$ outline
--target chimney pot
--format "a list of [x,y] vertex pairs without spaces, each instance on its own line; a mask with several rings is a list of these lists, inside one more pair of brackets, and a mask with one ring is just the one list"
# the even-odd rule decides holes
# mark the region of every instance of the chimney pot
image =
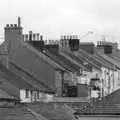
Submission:
[[40,40],[43,40],[43,35],[40,35]]
[[31,31],[29,31],[29,41],[32,41],[32,36],[33,32]]
[[75,35],[74,34],[72,39],[75,39]]
[[46,41],[45,39],[44,44],[47,44],[47,40]]
[[64,34],[64,40],[66,40],[66,36]]
[[50,45],[52,43],[50,39],[49,42]]
[[18,27],[21,27],[21,19],[22,18],[18,17]]
[[70,39],[72,39],[72,35],[70,35]]
[[76,35],[76,39],[78,39],[78,35]]
[[13,27],[13,24],[10,24],[10,27]]
[[9,27],[9,24],[6,24],[6,27]]
[[33,34],[33,41],[37,40],[36,39],[36,34]]
[[68,35],[67,38],[68,39],[71,37]]
[[37,37],[38,42],[39,40],[39,35],[41,34],[37,33],[36,35]]
[[17,28],[17,24],[14,24],[14,27]]

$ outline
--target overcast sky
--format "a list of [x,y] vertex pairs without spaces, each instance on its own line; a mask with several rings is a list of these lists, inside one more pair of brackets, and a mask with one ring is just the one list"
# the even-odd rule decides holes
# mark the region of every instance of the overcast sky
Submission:
[[26,32],[30,30],[33,30],[33,32],[41,33],[42,34],[48,38],[58,38],[63,34],[79,34],[81,37],[89,31],[94,31],[94,34],[86,36],[86,40],[89,39],[94,41],[99,40],[102,34],[107,35],[114,36],[111,38],[113,38],[118,41],[120,41],[120,0],[0,0],[0,16],[1,14],[0,21],[0,33],[3,33],[3,28],[6,24],[17,23],[17,16],[21,16],[22,21],[22,25],[24,28],[24,32]]

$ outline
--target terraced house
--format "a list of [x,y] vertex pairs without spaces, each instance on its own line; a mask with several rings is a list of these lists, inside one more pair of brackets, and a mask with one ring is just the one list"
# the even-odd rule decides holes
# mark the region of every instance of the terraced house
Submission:
[[[63,55],[68,56],[77,60],[81,64],[85,65],[85,66],[90,68],[91,66],[91,71],[86,71],[84,68],[82,74],[78,78],[79,83],[86,84],[86,83],[93,86],[92,89],[92,94],[94,94],[93,97],[98,97],[97,93],[101,94],[98,96],[105,96],[113,92],[118,89],[119,89],[119,62],[118,51],[119,51],[116,47],[115,48],[116,44],[114,44],[113,50],[112,50],[114,54],[110,53],[109,52],[110,47],[107,45],[103,47],[104,46],[101,46],[97,45],[97,47],[92,43],[88,43],[80,42],[79,46],[77,42],[76,47],[75,46],[75,43],[72,44],[73,45],[74,44],[74,47],[72,46],[73,47],[72,50],[68,41],[72,40],[72,36],[65,36],[61,38],[63,42],[61,46],[62,46],[61,51]],[[74,50],[73,48],[75,47],[76,48]],[[117,50],[117,54],[116,52]],[[113,57],[114,55],[114,59]]]
[[62,36],[60,40],[60,44],[54,43],[48,44],[44,41],[43,36],[38,33],[34,33],[31,31],[27,34],[23,34],[23,27],[22,29],[20,18],[18,18],[18,24],[7,24],[4,29],[5,33],[5,41],[1,44],[0,49],[0,56],[1,80],[0,88],[1,90],[1,97],[4,96],[2,92],[6,90],[6,98],[7,95],[17,99],[21,100],[21,102],[29,102],[40,101],[44,99],[48,100],[52,100],[54,96],[63,97],[84,97],[88,99],[91,97],[102,97],[107,95],[113,92],[118,89],[119,89],[120,67],[119,55],[119,51],[116,47],[108,45],[103,45],[99,44],[96,46],[92,43],[83,43],[75,36]]
[[[18,20],[18,24],[7,24],[5,28],[4,27],[5,33],[5,40],[1,45],[0,47],[1,51],[1,59],[0,59],[2,67],[5,69],[2,69],[14,78],[10,82],[8,77],[9,82],[14,85],[18,88],[18,93],[16,93],[21,102],[30,102],[39,101],[44,97],[48,98],[52,98],[53,95],[58,96],[71,96],[77,97],[78,95],[78,88],[76,78],[82,73],[83,69],[89,70],[87,67],[72,59],[67,57],[67,58],[62,54],[59,51],[59,46],[57,45],[48,45],[44,44],[43,37],[43,36],[38,34],[32,33],[30,30],[29,34],[23,34],[23,29],[21,26],[21,22],[19,17]],[[19,87],[18,83],[20,82],[23,81],[24,85],[23,87]],[[24,87],[28,84],[28,85],[32,87]],[[66,91],[66,87],[70,89]],[[16,91],[15,89],[12,91]]]
[[88,53],[91,58],[91,59],[95,59],[97,61],[101,64],[101,72],[100,77],[101,91],[101,95],[104,96],[108,95],[109,94],[118,89],[119,89],[119,65],[118,61],[114,60],[116,59],[110,59],[112,58],[108,55],[112,55],[112,53],[110,53],[107,51],[106,50],[106,49],[110,51],[109,48],[105,48],[109,46],[105,45],[107,46],[100,45],[100,47],[98,42],[98,44],[95,48],[95,46],[92,47],[91,45],[91,49],[93,49],[91,51],[93,51],[91,55],[90,53],[90,47],[89,50],[87,49],[89,45],[89,48],[91,43],[84,43],[83,46],[81,45],[82,46],[81,49],[85,51],[87,53]]

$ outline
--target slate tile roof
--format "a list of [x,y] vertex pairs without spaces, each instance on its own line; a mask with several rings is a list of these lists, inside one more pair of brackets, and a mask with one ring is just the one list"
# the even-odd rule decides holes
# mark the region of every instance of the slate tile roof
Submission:
[[[1,90],[5,92],[3,96],[3,93],[2,96],[1,94],[2,98],[8,98],[6,99],[10,98],[9,99],[13,98],[16,99],[20,99],[19,96],[20,98],[19,94],[19,90],[16,86],[12,84],[7,80],[5,78],[1,78],[0,83],[0,93],[1,91]],[[1,96],[0,98],[1,100]]]
[[38,48],[37,48],[31,44],[30,45],[27,41],[26,43],[23,43],[26,47],[27,48],[32,52],[31,55],[33,54],[36,55],[45,61],[49,64],[50,64],[56,69],[65,70],[62,66],[58,64],[54,61],[52,60],[47,56],[41,52],[40,53],[41,49],[39,52]]
[[95,53],[94,53],[93,57],[101,63],[102,67],[105,67],[110,69],[114,69],[114,65],[113,64],[102,57]]
[[7,55],[8,53],[8,49],[7,42],[4,41],[1,45],[0,43],[0,55]]
[[14,73],[16,73],[18,75],[23,77],[26,82],[27,82],[37,90],[41,91],[42,92],[50,93],[54,93],[54,91],[52,91],[52,89],[47,85],[40,81],[32,75],[22,67],[18,65],[15,61],[11,60],[9,62],[9,66],[10,70],[14,71]]
[[53,60],[62,66],[66,68],[64,69],[66,69],[70,71],[75,72],[80,70],[80,67],[75,64],[68,59],[61,55],[61,54],[50,51],[46,49],[45,50],[44,54],[45,54],[51,58]]
[[101,57],[107,61],[111,63],[116,67],[120,68],[120,62],[119,62],[113,58],[110,57],[106,55],[99,52],[97,52],[97,55]]
[[85,69],[89,71],[89,69],[83,65],[83,60],[76,56],[76,54],[75,56],[73,52],[69,51],[69,50],[64,48],[60,48],[60,54],[62,55],[73,62],[75,64],[81,68]]
[[34,89],[32,86],[19,76],[17,75],[13,72],[8,69],[1,64],[0,65],[0,69],[4,74],[6,79],[8,79],[8,81],[15,85],[20,89],[26,89],[24,88],[29,89]]
[[101,65],[99,61],[98,61],[91,55],[81,49],[79,49],[78,53],[74,54],[77,56],[81,59],[88,63],[92,65],[93,67],[94,68],[100,71],[101,71]]
[[42,54],[51,59],[51,60],[59,65],[65,69],[63,70],[66,70],[74,72],[80,70],[80,67],[75,64],[69,60],[67,59],[63,56],[58,53],[52,51],[47,49],[48,48],[44,48],[44,49],[45,50],[41,51],[42,50],[37,48],[31,44],[32,46],[32,47],[36,48],[37,52],[38,50],[40,54]]
[[[23,70],[27,71],[30,74],[36,79],[33,80],[38,80],[40,85],[40,82],[47,85],[51,88],[52,92],[55,91],[54,80],[54,73],[55,69],[63,70],[64,72],[65,68],[61,66],[54,61],[52,60],[47,56],[37,50],[30,45],[31,44],[26,43],[20,39],[19,40],[18,38],[17,43],[19,47],[19,49],[16,49],[12,55],[11,54],[10,59],[16,62],[18,66],[19,65],[21,68],[25,68]],[[41,69],[41,65],[45,66],[47,68],[53,70],[51,71],[44,71],[47,69]],[[49,73],[49,75],[48,74],[46,78],[46,76],[47,75],[43,75],[44,74],[46,73],[45,72]],[[49,80],[49,76],[51,77],[51,80]],[[41,76],[40,71],[42,74],[42,79]]]

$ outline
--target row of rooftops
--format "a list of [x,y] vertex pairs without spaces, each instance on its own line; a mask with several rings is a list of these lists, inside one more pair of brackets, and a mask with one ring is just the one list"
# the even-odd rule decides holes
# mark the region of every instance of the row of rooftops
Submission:
[[[100,70],[101,66],[103,66],[107,67],[103,62],[102,64],[100,60],[95,58],[94,56],[96,55],[98,59],[101,55],[101,57],[104,59],[106,57],[103,57],[107,55],[105,55],[100,54],[99,56],[99,52],[98,54],[96,53],[93,55],[89,54],[81,49],[78,50],[79,55],[75,56],[77,55],[75,54],[74,53],[69,51],[69,50],[64,48],[60,48],[59,46],[55,46],[58,47],[58,49],[60,49],[58,54],[56,50],[54,50],[54,49],[55,45],[57,44],[54,45],[48,44],[49,47],[50,45],[49,49],[50,47],[53,48],[53,50],[51,50],[50,49],[49,54],[48,51],[45,46],[44,51],[44,53],[49,56],[51,56],[54,58],[53,56],[55,55],[57,56],[59,61],[59,59],[63,61],[64,61],[65,58],[63,59],[64,58],[60,59],[60,55],[60,54],[64,54],[63,53],[67,56],[68,56],[72,59],[74,59],[77,63],[79,60],[79,64],[80,64],[80,60],[83,61],[83,60],[88,62],[88,63],[92,64],[92,66]],[[111,63],[116,64],[115,62],[111,61],[111,60],[109,57],[109,61],[111,64],[113,64]],[[50,52],[54,53],[55,54],[53,55],[51,55],[51,53]],[[81,62],[81,67],[83,65],[84,66],[83,62],[82,64]],[[56,57],[54,60],[55,62],[57,59]],[[108,61],[108,59],[105,60]],[[108,58],[107,56],[106,58]],[[54,51],[56,52],[54,52],[53,51]]]
[[[90,65],[98,70],[101,70],[102,65],[103,66],[110,69],[115,69],[114,67],[120,68],[120,61],[118,61],[119,57],[114,55],[109,56],[105,54],[98,52],[96,52],[96,48],[94,45],[94,44],[90,42],[91,43],[83,43],[81,42],[78,44],[83,45],[88,45],[86,46],[92,45],[93,49],[95,47],[95,51],[93,54],[90,54],[80,48],[78,49],[78,53],[76,54],[77,53],[73,51],[69,51],[71,50],[64,47],[60,46],[59,45],[54,48],[57,42],[53,42],[53,44],[47,44],[51,46],[46,48],[47,45],[44,47],[40,45],[40,46],[38,45],[36,50],[42,53],[40,54],[46,56],[50,59],[55,63],[56,63],[60,66],[61,66],[65,69],[71,72],[75,71],[79,71],[82,67],[82,69],[86,69],[87,71],[91,71],[91,68],[87,67],[85,63],[90,64]],[[39,42],[39,41],[43,41],[40,44],[44,45],[43,36],[38,33],[34,33],[31,31],[27,34],[23,35],[23,39],[25,43],[30,41],[30,44],[27,44],[28,46],[31,45],[36,48],[37,47],[33,44],[31,44],[32,42],[37,41],[38,44]],[[72,41],[78,40],[79,42],[78,36],[74,35],[69,35],[71,36],[66,35],[68,36],[61,36],[61,38],[60,40],[64,41],[62,42],[69,40],[74,40]],[[20,21],[19,19],[18,21],[18,25],[16,24],[6,25],[6,28],[12,29],[15,28],[21,28]],[[4,68],[3,70],[6,72],[7,72],[8,76],[19,79],[15,74],[11,73]],[[103,47],[108,44],[104,41],[99,41],[97,47],[103,46],[101,47]],[[38,49],[39,47],[43,47],[42,50]],[[46,57],[42,58],[46,61]],[[113,45],[111,42],[109,45]],[[28,86],[32,86],[30,85],[28,84]],[[113,44],[116,45],[116,43]],[[58,51],[56,50],[59,49]],[[114,58],[116,57],[117,59]],[[9,75],[12,74],[11,76]],[[115,48],[114,46],[113,48]],[[49,64],[51,64],[50,62]],[[24,86],[23,84],[22,86]]]
[[[31,31],[30,30],[28,34],[23,34],[22,37],[23,35],[23,40],[26,41],[37,41],[44,40],[45,43],[46,41],[46,40],[43,39],[43,35],[42,35],[39,33],[34,33]],[[53,44],[57,44],[61,42],[62,41],[67,42],[65,41],[74,40],[79,40],[80,41],[80,39],[78,37],[78,35],[64,35],[59,38],[61,39],[55,40],[47,40],[47,41],[51,41],[51,44],[53,41]],[[110,45],[114,47],[118,47],[118,45],[115,41],[115,43],[109,42],[107,42],[103,40],[99,41],[97,41],[97,47],[101,46]],[[92,45],[96,45],[92,42],[79,42],[81,43],[79,44]]]
[[[25,34],[23,35],[23,39],[25,42],[29,42],[39,44],[39,40],[40,41],[44,41],[40,43],[40,44],[42,43],[43,45],[43,46],[42,45],[40,46],[44,47],[43,48],[45,51],[44,45],[46,45],[50,46],[49,48],[51,47],[52,49],[55,45],[57,49],[57,46],[59,50],[60,48],[62,51],[63,47],[62,50],[60,47],[62,47],[61,45],[65,46],[66,45],[66,46],[70,46],[68,44],[70,43],[67,41],[71,40],[75,41],[76,40],[81,41],[79,40],[77,35],[65,35],[61,36],[60,40],[59,41],[57,40],[49,40],[49,42],[47,41],[46,43],[46,40],[43,40],[43,35],[41,35],[38,33],[34,33],[31,31],[30,30],[29,34]],[[100,60],[99,62],[99,59],[95,60],[97,59],[92,54],[92,56],[83,50],[82,50],[82,54],[83,54],[81,58],[78,59],[82,59],[86,60],[85,59],[87,60],[88,58],[88,62],[90,63],[95,67],[99,69],[100,68],[100,64],[101,66],[106,64],[102,64]],[[112,49],[115,48],[117,48],[117,43],[112,44],[111,42],[102,41],[98,41],[97,45],[96,47],[95,47],[94,43],[90,42],[86,43],[87,42],[79,42],[80,47],[81,45],[85,45],[89,46],[90,45],[96,49],[97,46],[99,48],[101,47],[104,47],[106,45],[110,45],[108,46],[112,45]],[[79,52],[80,54],[81,50],[79,50]],[[65,45],[64,45],[62,44],[66,44]],[[103,57],[104,59],[104,54]],[[87,57],[87,59],[85,58]],[[39,48],[39,45],[38,46]],[[65,53],[65,50],[64,51]]]
[[[91,61],[93,61],[93,65],[96,64],[96,66],[100,67],[101,61],[100,62],[98,58],[97,61],[94,56],[97,56],[97,58],[101,56],[104,60],[105,58],[107,62],[108,61],[113,64],[115,64],[117,63],[118,66],[119,64],[117,62],[115,63],[116,62],[110,59],[112,58],[108,56],[109,54],[108,55],[101,53],[95,51],[93,54],[94,55],[92,55],[81,49],[78,50],[80,54],[78,54],[84,56],[83,59],[87,59]],[[95,45],[91,42],[89,43],[84,43],[80,42],[80,45],[89,45],[87,46],[92,45],[94,45],[92,46],[96,49]],[[107,42],[105,42],[101,41],[101,45],[103,45],[103,48],[106,44],[107,46]],[[59,48],[60,49],[64,51],[64,52],[68,49],[60,48],[60,47],[61,46],[58,46]],[[116,48],[114,49],[117,49],[117,45],[115,42],[113,45],[116,45]],[[108,42],[108,45],[110,45],[113,43]],[[53,44],[53,46],[55,45],[57,44]],[[52,48],[52,45],[51,46]]]
[[[59,44],[64,41],[64,42],[68,42],[70,40],[79,40],[80,41],[80,39],[78,37],[78,35],[64,35],[60,37],[60,40],[44,40],[45,43],[55,44]],[[23,34],[23,40],[26,41],[38,41],[43,40],[43,35],[40,35],[40,33],[34,33],[31,31],[29,31],[29,34]],[[119,45],[115,42],[116,43],[108,42],[107,42],[103,40],[99,41],[97,41],[97,47],[104,47],[106,45],[110,45],[114,48],[117,48],[118,46]],[[92,42],[81,42],[79,43],[83,45],[83,44],[86,45],[94,45],[94,43]]]

